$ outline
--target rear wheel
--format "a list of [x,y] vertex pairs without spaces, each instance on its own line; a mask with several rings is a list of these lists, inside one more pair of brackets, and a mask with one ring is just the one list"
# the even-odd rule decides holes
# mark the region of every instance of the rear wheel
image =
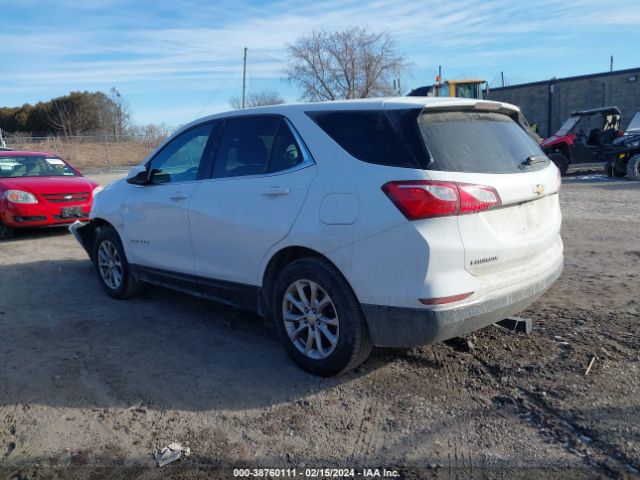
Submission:
[[114,298],[121,299],[131,298],[140,294],[143,289],[143,284],[135,278],[130,269],[119,237],[117,233],[112,227],[106,226],[98,227],[98,229],[94,244],[93,256],[97,274],[99,280],[101,285],[108,295]]
[[565,174],[567,172],[569,165],[569,161],[567,157],[563,154],[558,152],[556,152],[549,155],[549,159],[553,161],[555,165],[559,168],[561,174]]
[[9,239],[13,237],[15,232],[14,228],[11,227],[3,223],[1,219],[0,220],[0,240],[4,240]]
[[636,180],[640,180],[640,154],[636,154],[628,160],[627,165],[627,175],[632,179]]
[[317,258],[304,258],[293,262],[284,268],[275,285],[272,298],[273,311],[276,325],[280,339],[285,349],[295,362],[304,369],[312,373],[323,376],[330,376],[348,371],[358,366],[368,357],[373,347],[359,303],[347,282],[335,268],[327,262]]

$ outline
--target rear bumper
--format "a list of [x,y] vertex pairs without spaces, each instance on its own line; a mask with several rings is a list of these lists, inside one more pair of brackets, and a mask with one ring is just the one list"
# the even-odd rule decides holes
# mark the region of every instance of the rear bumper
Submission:
[[561,256],[552,266],[529,281],[488,294],[472,303],[446,309],[410,308],[364,304],[362,306],[368,325],[370,334],[375,345],[390,347],[411,347],[435,343],[466,334],[493,324],[526,308],[545,292],[563,271],[563,258]]

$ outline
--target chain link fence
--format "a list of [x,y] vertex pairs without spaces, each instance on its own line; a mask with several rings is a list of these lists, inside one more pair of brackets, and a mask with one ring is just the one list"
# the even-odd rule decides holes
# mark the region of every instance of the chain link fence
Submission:
[[87,173],[125,169],[138,164],[166,138],[170,133],[164,132],[159,134],[141,135],[106,135],[102,134],[70,136],[42,136],[19,133],[5,134],[4,138],[7,146],[15,150],[32,151],[40,151],[54,154],[68,161],[82,171]]

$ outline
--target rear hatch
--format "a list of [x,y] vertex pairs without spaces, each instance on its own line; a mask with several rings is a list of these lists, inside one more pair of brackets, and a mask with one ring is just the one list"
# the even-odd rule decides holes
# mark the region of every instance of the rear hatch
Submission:
[[[544,155],[537,143],[506,111],[484,111],[480,108],[460,111],[448,111],[424,109],[418,118],[418,126],[429,153],[428,176],[434,180],[485,186],[495,190],[499,197],[499,204],[487,210],[458,216],[458,227],[465,251],[465,268],[473,275],[494,274],[506,270],[541,261],[551,246],[559,240],[561,218],[558,197],[560,178],[558,170]],[[496,104],[484,104],[490,108]]]

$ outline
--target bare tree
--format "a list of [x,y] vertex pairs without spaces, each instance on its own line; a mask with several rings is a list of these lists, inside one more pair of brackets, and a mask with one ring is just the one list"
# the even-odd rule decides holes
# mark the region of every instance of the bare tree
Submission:
[[62,132],[67,139],[71,136],[79,134],[83,129],[85,121],[79,109],[65,98],[63,97],[52,100],[47,116],[47,121],[49,125],[59,132]]
[[[283,104],[284,100],[277,92],[270,90],[266,90],[261,92],[249,94],[245,102],[245,107],[253,107],[273,105]],[[241,109],[241,99],[238,97],[234,97],[229,101],[233,109]]]
[[110,121],[113,134],[116,140],[126,131],[130,124],[129,104],[115,87],[112,87],[110,94],[111,105],[110,106]]
[[337,32],[316,31],[307,36],[298,39],[296,43],[288,47],[290,59],[288,69],[288,79],[302,89],[302,99],[310,101],[362,98],[394,94],[392,79],[397,78],[408,66],[404,58],[395,51],[395,41],[389,34],[369,32],[366,28],[353,27],[346,30]]

